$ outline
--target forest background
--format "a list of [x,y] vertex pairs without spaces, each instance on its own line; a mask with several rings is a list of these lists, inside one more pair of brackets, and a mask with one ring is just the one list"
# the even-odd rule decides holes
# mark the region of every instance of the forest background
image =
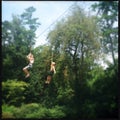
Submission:
[[[82,118],[86,119],[89,118],[118,118],[118,57],[115,56],[118,54],[118,25],[119,24],[115,25],[116,21],[118,24],[118,1],[113,1],[109,2],[101,1],[91,6],[92,9],[97,11],[97,14],[95,15],[86,14],[82,8],[76,4],[73,5],[67,17],[58,22],[52,30],[48,33],[47,40],[47,44],[34,47],[35,43],[36,36],[35,32],[40,24],[38,21],[38,18],[33,18],[32,15],[37,10],[33,7],[26,8],[25,12],[20,15],[12,15],[12,21],[3,21],[2,24],[2,118],[69,118],[73,119]],[[28,63],[26,59],[26,55],[30,52],[30,48],[35,58],[35,62],[32,69],[30,71],[31,75],[29,79],[25,79],[25,76],[22,70]],[[51,60],[56,61],[56,74],[53,76],[52,81],[49,86],[44,86],[46,78],[47,73],[50,68],[50,64]],[[105,61],[108,67],[104,69],[99,63],[100,60]],[[109,54],[111,57],[113,62],[112,63],[106,60],[106,56]]]

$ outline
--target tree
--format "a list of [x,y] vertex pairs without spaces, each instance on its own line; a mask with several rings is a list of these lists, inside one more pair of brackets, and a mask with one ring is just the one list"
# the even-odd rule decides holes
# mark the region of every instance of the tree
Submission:
[[28,7],[22,15],[21,13],[21,20],[23,21],[23,25],[27,28],[25,29],[28,29],[28,33],[27,38],[28,39],[30,43],[29,42],[30,46],[31,47],[35,44],[35,40],[36,36],[35,37],[35,32],[39,26],[41,24],[37,22],[38,18],[32,18],[33,11],[34,12],[37,10],[33,7],[29,7],[29,9]]
[[[3,80],[11,79],[15,79],[17,78],[18,80],[23,79],[23,73],[22,68],[28,63],[26,62],[25,64],[25,55],[27,55],[30,51],[30,50],[35,43],[35,32],[37,28],[40,24],[37,22],[37,18],[32,18],[32,15],[34,11],[35,13],[35,8],[31,7],[27,9],[26,10],[21,16],[17,15],[13,15],[12,18],[13,18],[11,22],[7,21],[4,21],[2,24],[2,48],[3,66]],[[28,28],[27,26],[29,26],[29,30]]]
[[98,74],[97,72],[96,77],[93,77],[94,80],[95,78],[93,85],[92,84],[91,97],[93,98],[91,102],[95,105],[94,108],[95,113],[97,118],[118,118],[118,86],[117,86],[118,84],[117,75],[114,69],[115,69],[114,67],[118,67],[118,65],[116,66],[114,66],[112,63],[106,70],[102,71]]
[[[93,67],[98,57],[99,59],[100,47],[99,35],[100,35],[99,27],[97,24],[96,17],[94,16],[89,16],[85,15],[84,11],[78,6],[74,6],[70,15],[65,19],[59,22],[58,23],[55,27],[55,29],[50,32],[48,36],[48,40],[51,46],[54,47],[55,55],[57,55],[56,57],[57,67],[58,73],[56,74],[56,78],[59,83],[59,86],[63,86],[60,88],[64,90],[67,86],[71,86],[67,88],[70,88],[72,92],[69,94],[75,94],[71,98],[70,103],[76,102],[75,103],[74,108],[78,111],[77,116],[83,116],[86,114],[82,114],[83,110],[83,105],[86,101],[85,102],[86,95],[89,95],[89,89],[86,84],[87,83],[88,73]],[[66,70],[69,77],[66,77],[64,73],[65,69]],[[69,107],[71,107],[70,104]]]
[[102,38],[101,42],[102,41],[103,48],[102,46],[103,52],[107,53],[111,53],[114,65],[116,65],[115,60],[115,54],[118,53],[118,1],[107,2],[105,1],[100,1],[97,5],[97,3],[93,5],[92,6],[93,10],[97,10],[99,12],[97,13],[99,17],[99,23],[101,27],[102,34],[103,34]]

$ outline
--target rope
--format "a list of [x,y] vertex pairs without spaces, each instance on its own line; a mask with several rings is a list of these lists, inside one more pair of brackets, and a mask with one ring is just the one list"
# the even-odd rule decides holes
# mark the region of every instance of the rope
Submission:
[[52,54],[51,63],[53,60],[53,52],[52,50]]

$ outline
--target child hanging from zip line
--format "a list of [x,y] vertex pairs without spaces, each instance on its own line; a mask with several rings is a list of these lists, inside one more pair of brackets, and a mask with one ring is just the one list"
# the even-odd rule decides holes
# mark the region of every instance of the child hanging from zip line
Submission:
[[50,69],[49,73],[48,71],[47,80],[45,82],[46,84],[50,84],[52,77],[56,72],[55,67],[56,63],[55,65],[55,62],[51,62]]
[[31,75],[30,74],[28,70],[31,68],[32,68],[34,61],[34,57],[32,53],[31,52],[26,56],[29,62],[29,64],[23,68],[24,73],[26,74],[25,78],[27,78]]

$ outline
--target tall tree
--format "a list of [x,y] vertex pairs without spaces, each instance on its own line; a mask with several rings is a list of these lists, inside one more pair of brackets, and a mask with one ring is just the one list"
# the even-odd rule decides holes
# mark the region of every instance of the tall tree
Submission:
[[21,15],[21,20],[23,21],[23,25],[27,28],[25,29],[28,29],[27,38],[29,42],[31,48],[35,43],[35,41],[36,35],[35,37],[35,32],[39,26],[41,24],[37,22],[38,18],[32,18],[33,12],[37,11],[36,10],[34,7],[30,7],[24,10],[26,11],[22,14]]
[[102,43],[104,52],[107,53],[111,53],[111,55],[113,60],[114,66],[115,64],[115,54],[118,53],[118,1],[110,1],[112,2],[106,1],[100,1],[100,3],[99,1],[97,5],[97,3],[93,5],[92,6],[93,10],[97,10],[98,11],[97,14],[99,18],[99,23],[101,27],[101,30],[103,34]]
[[[97,51],[99,52],[100,45],[99,40],[97,37],[99,36],[99,31],[98,27],[96,23],[95,17],[85,16],[85,13],[77,6],[75,6],[71,15],[69,16],[68,16],[67,20],[64,20],[57,24],[56,28],[52,31],[49,34],[49,40],[51,44],[51,46],[54,46],[56,53],[57,51],[60,55],[63,54],[64,54],[69,57],[69,61],[71,61],[71,67],[76,69],[76,70],[72,72],[76,72],[75,73],[80,70],[76,68],[81,68],[82,64],[85,69],[85,65],[83,65],[85,62],[89,62],[94,61],[94,60],[97,55]],[[91,61],[87,61],[85,60],[90,60],[91,58]],[[76,77],[78,76],[77,74]]]
[[[23,77],[22,68],[27,64],[25,59],[25,55],[27,55],[30,51],[30,47],[32,47],[35,43],[35,34],[36,36],[35,32],[37,28],[40,24],[37,22],[37,18],[32,18],[33,12],[35,12],[35,8],[31,7],[27,9],[21,16],[17,15],[13,15],[12,18],[13,18],[11,22],[7,21],[3,21],[2,26],[2,43],[3,67],[3,79],[10,79],[15,78],[22,79]],[[24,18],[25,16],[30,16],[25,18]],[[23,18],[23,14],[25,14],[24,16]],[[27,26],[29,26],[29,30],[28,28]],[[24,21],[26,20],[27,22]]]
[[[99,27],[96,20],[95,16],[87,16],[82,9],[78,6],[74,6],[71,13],[66,19],[64,19],[57,24],[54,30],[51,31],[48,36],[49,42],[55,49],[55,55],[59,56],[58,58],[56,57],[57,66],[59,66],[57,70],[61,72],[56,75],[60,86],[61,85],[63,90],[65,82],[67,80],[70,86],[74,92],[74,98],[76,105],[77,110],[80,112],[82,109],[83,105],[82,101],[86,100],[85,99],[85,95],[88,90],[87,89],[86,83],[87,81],[88,73],[92,68],[95,63],[95,62],[99,56],[100,51],[99,33],[100,35]],[[63,73],[66,71],[69,77]],[[82,113],[81,111],[81,115],[82,115]]]

